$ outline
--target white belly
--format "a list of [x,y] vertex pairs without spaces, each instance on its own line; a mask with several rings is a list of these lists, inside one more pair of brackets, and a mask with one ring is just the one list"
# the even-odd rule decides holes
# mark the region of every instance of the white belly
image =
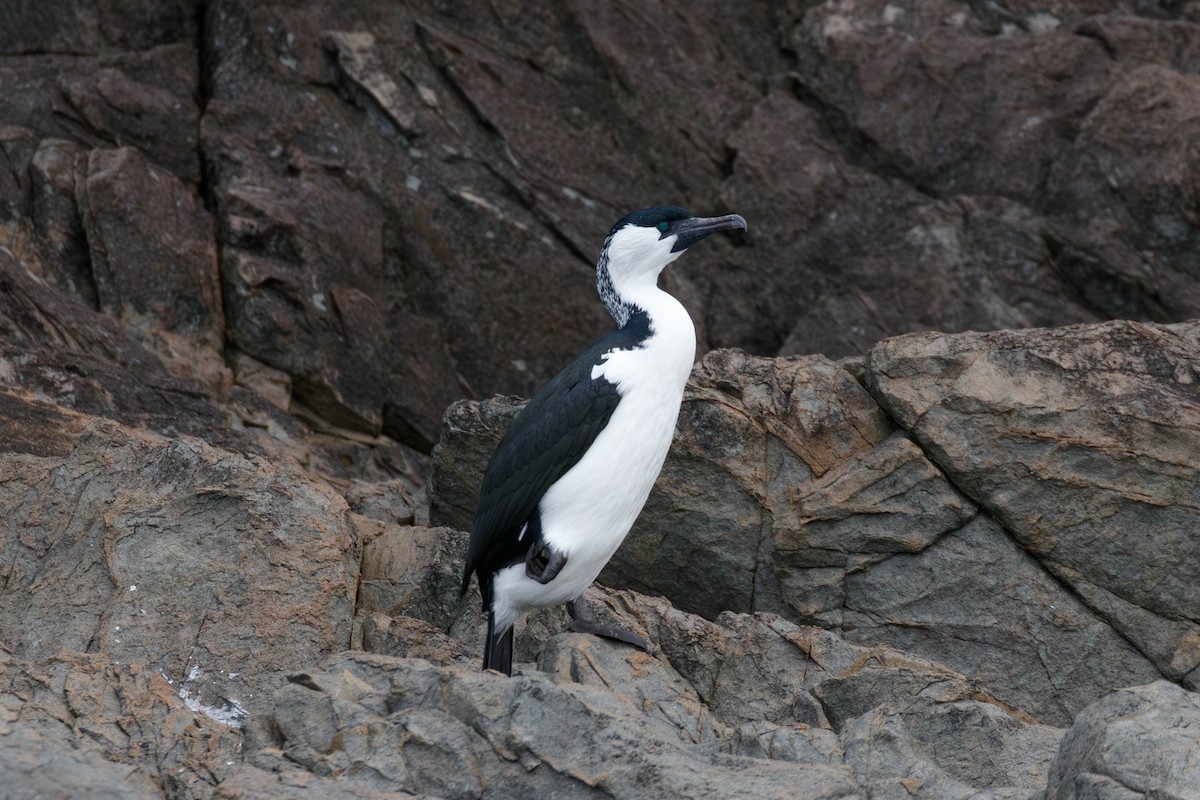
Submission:
[[568,558],[561,572],[545,585],[526,577],[524,563],[502,570],[496,574],[493,610],[496,614],[497,630],[502,630],[528,610],[562,604],[578,597],[593,582],[625,538],[642,509],[660,471],[672,441],[683,392],[694,354],[694,333],[685,311],[679,307],[687,328],[681,331],[676,319],[672,338],[654,334],[641,349],[616,352],[592,373],[618,384],[621,398],[609,421],[580,461],[549,489],[539,505],[543,538]]

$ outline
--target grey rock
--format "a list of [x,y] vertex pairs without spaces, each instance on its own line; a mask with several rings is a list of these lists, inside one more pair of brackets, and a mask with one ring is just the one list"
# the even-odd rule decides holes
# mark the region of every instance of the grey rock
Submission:
[[4,776],[6,797],[12,800],[73,800],[82,796],[99,800],[152,800],[163,797],[133,769],[112,764],[93,749],[72,747],[16,727],[8,726],[0,738],[0,771]]
[[[1052,751],[1062,733],[1001,702],[953,670],[890,647],[861,647],[825,630],[799,627],[773,615],[723,614],[716,623],[675,609],[664,599],[593,587],[588,600],[600,618],[638,632],[656,645],[654,654],[587,635],[561,633],[566,617],[557,609],[533,616],[517,634],[519,661],[537,660],[518,667],[525,676],[547,675],[556,684],[579,684],[605,690],[632,715],[655,725],[674,740],[737,755],[853,772],[859,784],[877,789],[921,785],[925,797],[958,797],[963,792],[996,791],[996,796],[1029,797],[1042,789]],[[403,614],[429,614],[422,592],[439,597],[439,579],[413,580],[448,560],[457,571],[463,553],[434,555],[456,537],[451,531],[429,531],[425,548],[417,530],[394,530],[368,545],[368,560],[381,559],[363,572],[382,576],[362,588],[371,605],[389,605],[387,612],[360,617],[361,646],[371,652],[423,658],[447,667],[476,666],[484,624],[475,601],[459,607],[461,618],[450,625],[451,635]],[[901,719],[887,741],[899,742],[888,751],[877,725],[858,721],[896,715]],[[886,760],[861,754],[886,751],[893,753]]]
[[[388,788],[446,796],[543,791],[590,797],[597,790],[621,797],[675,795],[799,792],[801,797],[900,789],[919,776],[920,797],[951,797],[990,792],[996,797],[1031,797],[1043,788],[1053,751],[1062,733],[1005,706],[952,670],[891,648],[856,646],[827,631],[799,627],[771,615],[724,615],[717,624],[683,612],[661,599],[594,588],[590,597],[601,616],[647,634],[659,646],[655,654],[582,634],[539,633],[540,660],[509,680],[466,666],[445,635],[415,620],[374,615],[366,626],[396,633],[405,648],[421,648],[434,662],[381,656],[348,652],[298,676],[278,694],[270,718],[257,720],[248,729],[248,759],[226,786],[257,784],[301,766],[311,781],[333,781],[341,792]],[[656,776],[642,785],[626,777],[627,770]],[[744,788],[728,782],[728,769],[742,776]],[[894,717],[894,731],[880,726],[878,719]]]
[[280,756],[271,760],[271,769],[247,765],[242,766],[232,778],[222,783],[215,797],[219,800],[273,800],[284,797],[294,800],[401,800],[426,798],[430,795],[410,793],[393,788],[377,789],[323,776],[315,776]]
[[[907,728],[904,718],[896,710],[884,707],[872,711],[855,720],[843,734],[847,761],[855,770],[856,779],[872,797],[900,800],[909,797],[984,797],[1033,799],[1040,797],[1040,792],[1032,788],[997,787],[989,786],[983,791],[957,778],[927,756],[920,740]],[[991,750],[963,749],[961,753],[970,753],[969,758],[981,761],[991,758]],[[973,772],[979,774],[978,766]],[[1044,763],[1040,771],[1044,774]]]
[[345,492],[345,498],[353,512],[381,521],[401,525],[412,525],[416,517],[416,507],[419,503],[412,480],[398,479],[373,481],[363,480],[354,480]]
[[467,531],[471,529],[484,470],[493,451],[524,405],[524,399],[513,397],[495,397],[483,403],[467,400],[460,400],[449,405],[444,412],[437,446],[433,452],[433,467],[430,477],[430,518],[432,524]]
[[[998,796],[1031,797],[1044,787],[1051,754],[1062,733],[997,700],[954,670],[889,647],[857,646],[828,631],[797,626],[770,614],[724,614],[715,624],[672,608],[665,601],[618,591],[593,603],[623,623],[637,622],[662,649],[658,662],[670,664],[668,675],[677,674],[693,686],[715,734],[730,751],[804,763],[844,764],[854,772],[856,782],[867,792],[885,794],[895,788],[927,797],[957,797],[994,790]],[[613,685],[637,702],[648,688],[661,685],[653,659],[640,652],[570,635],[552,640],[546,652],[557,656],[542,663],[559,679]],[[706,719],[682,708],[640,700],[649,717],[666,714],[688,738],[697,735],[695,722]],[[563,648],[577,648],[584,657],[562,658]],[[690,695],[675,690],[674,696],[685,700]]]
[[480,661],[481,646],[474,643],[470,646],[460,638],[454,638],[439,628],[423,620],[407,615],[391,616],[380,613],[365,614],[360,612],[356,620],[355,637],[352,641],[352,647],[366,652],[406,658],[417,658],[439,664],[454,664],[465,667],[475,667]]
[[538,668],[557,682],[608,688],[620,687],[619,697],[630,704],[630,710],[677,732],[681,741],[698,744],[715,744],[729,737],[725,726],[702,700],[694,687],[668,664],[630,648],[614,648],[597,637],[585,634],[567,633],[550,639],[539,658]]
[[901,554],[846,576],[844,626],[846,638],[863,643],[886,643],[940,661],[963,672],[1011,704],[1053,724],[1067,724],[1079,710],[1113,686],[1156,679],[1158,670],[1101,616],[1065,589],[987,516],[981,516],[917,554]]
[[294,677],[294,684],[280,691],[279,707],[292,709],[275,717],[279,737],[249,755],[252,764],[273,746],[315,774],[341,773],[343,783],[411,791],[414,786],[441,797],[499,796],[614,797],[689,796],[758,797],[862,797],[846,771],[820,765],[749,759],[683,743],[657,720],[644,717],[635,706],[604,688],[552,681],[545,674],[529,673],[512,678],[377,656],[347,653],[318,672]]
[[1200,555],[1194,535],[1200,501],[1197,462],[1200,397],[1194,365],[1200,357],[1200,325],[1158,326],[1117,322],[1059,330],[944,336],[928,334],[897,338],[874,349],[868,359],[868,380],[888,408],[963,492],[994,516],[1015,540],[1165,675],[1194,687],[1200,658],[1199,606],[1194,588],[1200,580]]
[[1158,681],[1148,685],[1117,690],[1082,711],[1064,736],[1051,768],[1045,796],[1048,800],[1109,797],[1116,798],[1200,798],[1200,697],[1167,681]]

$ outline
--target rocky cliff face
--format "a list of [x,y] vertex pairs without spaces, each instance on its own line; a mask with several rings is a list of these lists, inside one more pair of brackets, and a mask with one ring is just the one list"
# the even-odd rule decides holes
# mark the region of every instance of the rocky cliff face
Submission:
[[[546,4],[539,3],[10,2],[0,13],[0,773],[12,798],[739,797],[1200,797],[1200,538],[1200,263],[1200,6],[1184,2]],[[653,655],[562,630],[561,609],[533,615],[516,638],[520,674],[512,680],[477,672],[483,622],[475,596],[457,597],[465,539],[484,462],[521,402],[531,392],[608,323],[591,290],[592,262],[609,224],[627,210],[660,201],[744,214],[752,231],[691,254],[664,278],[697,319],[700,349],[669,460],[639,523],[592,593],[599,611],[651,639]]]

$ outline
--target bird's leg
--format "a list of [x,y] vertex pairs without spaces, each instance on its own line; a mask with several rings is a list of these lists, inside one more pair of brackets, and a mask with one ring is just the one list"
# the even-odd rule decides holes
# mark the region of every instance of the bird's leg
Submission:
[[560,551],[545,542],[540,547],[530,548],[526,558],[526,576],[544,585],[554,579],[561,571],[567,562],[567,556]]
[[588,633],[627,643],[639,648],[648,653],[653,652],[652,644],[644,638],[624,628],[614,625],[600,623],[595,617],[583,594],[567,604],[567,610],[573,621],[567,625],[567,630],[577,632]]

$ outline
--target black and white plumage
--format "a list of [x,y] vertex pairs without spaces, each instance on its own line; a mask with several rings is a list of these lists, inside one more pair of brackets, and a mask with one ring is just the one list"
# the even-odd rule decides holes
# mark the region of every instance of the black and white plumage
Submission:
[[694,361],[696,332],[684,306],[656,285],[660,271],[692,245],[716,231],[746,228],[738,214],[701,219],[678,207],[654,207],[627,215],[612,227],[597,265],[597,290],[620,328],[599,339],[532,398],[509,429],[487,466],[468,549],[462,591],[467,592],[471,575],[476,574],[490,622],[483,667],[511,673],[512,626],[524,612],[570,602],[572,629],[590,631],[649,648],[641,638],[620,629],[598,625],[588,615],[581,596],[621,544],[644,505],[672,441],[684,387]]

